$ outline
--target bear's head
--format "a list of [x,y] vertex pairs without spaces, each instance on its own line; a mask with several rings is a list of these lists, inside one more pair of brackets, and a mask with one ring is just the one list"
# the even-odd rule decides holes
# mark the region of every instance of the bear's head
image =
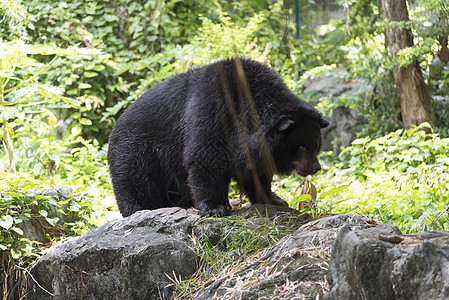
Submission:
[[321,134],[320,129],[327,127],[330,123],[322,118],[321,114],[315,113],[311,115],[299,113],[288,115],[284,115],[279,118],[277,126],[278,133],[280,134],[280,142],[275,160],[278,173],[288,173],[295,171],[301,176],[313,175],[322,169],[317,157],[321,147]]

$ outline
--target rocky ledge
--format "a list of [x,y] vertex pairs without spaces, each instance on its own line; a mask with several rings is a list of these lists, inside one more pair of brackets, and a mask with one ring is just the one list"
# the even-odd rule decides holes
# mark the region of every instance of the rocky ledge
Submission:
[[[442,232],[404,235],[393,225],[378,223],[364,217],[349,215],[333,215],[310,221],[308,215],[302,215],[294,210],[259,206],[239,211],[235,214],[261,214],[271,216],[279,214],[290,214],[298,223],[298,229],[238,269],[218,275],[211,281],[206,283],[194,299],[411,299],[449,299],[449,234]],[[192,234],[204,234],[219,241],[225,233],[222,229],[222,218],[210,218],[204,223],[196,211],[177,208],[166,208],[152,211],[140,211],[127,218],[112,221],[77,238],[63,243],[52,249],[29,269],[28,278],[21,290],[27,291],[27,299],[173,299],[174,286],[171,278],[189,279],[199,268],[199,259],[193,248]]]

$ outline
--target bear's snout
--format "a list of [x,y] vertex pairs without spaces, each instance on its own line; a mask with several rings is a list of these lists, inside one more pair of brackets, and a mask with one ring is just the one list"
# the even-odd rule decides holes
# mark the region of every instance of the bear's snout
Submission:
[[316,162],[312,165],[312,170],[310,171],[312,171],[311,175],[315,174],[319,171],[321,170],[321,166],[318,160],[316,158]]
[[312,159],[305,159],[300,161],[296,161],[295,164],[296,167],[295,170],[299,175],[305,177],[309,175],[313,175],[317,173],[317,172],[321,170],[321,166],[317,158],[315,157],[310,158]]

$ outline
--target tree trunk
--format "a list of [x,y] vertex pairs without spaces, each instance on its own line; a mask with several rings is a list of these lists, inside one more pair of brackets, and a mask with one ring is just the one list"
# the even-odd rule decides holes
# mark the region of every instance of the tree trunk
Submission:
[[[404,67],[397,65],[393,67],[393,74],[396,85],[397,96],[401,107],[403,126],[407,129],[427,121],[433,128],[435,125],[435,116],[431,101],[427,91],[427,89],[418,61],[415,60],[412,64]],[[413,45],[413,39],[410,28],[393,27],[385,26],[385,33],[386,47],[388,48],[389,54],[392,58],[396,57],[399,50],[409,47]],[[409,20],[406,0],[382,0],[383,15],[387,21],[405,21]]]
[[438,39],[441,46],[441,49],[438,54],[438,57],[442,63],[443,62],[446,66],[449,62],[449,53],[448,44],[448,40],[447,36],[445,37],[439,37]]

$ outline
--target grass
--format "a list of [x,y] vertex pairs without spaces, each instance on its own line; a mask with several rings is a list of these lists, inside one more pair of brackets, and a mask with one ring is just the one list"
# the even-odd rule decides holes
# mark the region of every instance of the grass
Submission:
[[[203,218],[199,227],[206,229],[197,232],[192,237],[194,248],[200,258],[200,267],[194,276],[188,280],[182,281],[174,276],[170,276],[176,288],[175,299],[194,299],[196,294],[212,283],[217,277],[221,277],[225,274],[230,274],[245,267],[248,263],[264,256],[267,252],[270,246],[275,244],[284,237],[294,232],[304,223],[297,215],[286,213],[273,217],[252,217],[246,218],[242,216],[231,216],[226,218],[222,218],[219,223],[214,219]],[[212,230],[213,234],[207,234],[211,232],[210,224],[215,224]]]

